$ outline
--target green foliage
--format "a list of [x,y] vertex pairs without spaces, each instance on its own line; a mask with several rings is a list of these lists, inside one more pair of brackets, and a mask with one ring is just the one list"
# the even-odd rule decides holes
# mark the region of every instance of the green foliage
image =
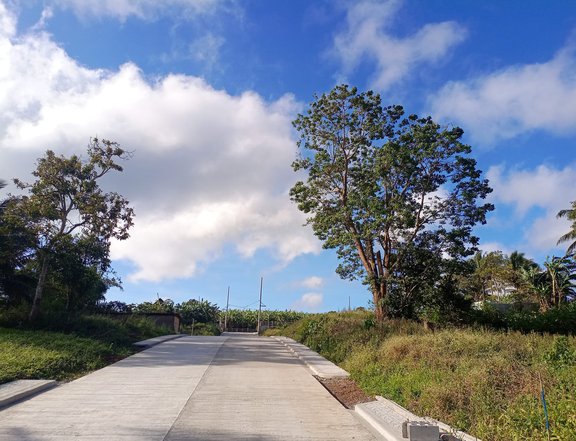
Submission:
[[193,322],[210,323],[214,323],[218,321],[220,310],[217,305],[203,299],[201,300],[191,299],[187,301],[176,305],[174,310],[181,315],[183,324],[188,325],[192,324]]
[[392,399],[415,413],[439,419],[484,439],[493,441],[524,440],[547,440],[539,397],[541,379],[546,391],[553,439],[570,440],[576,429],[576,412],[574,364],[576,349],[576,338],[468,329],[445,329],[430,333],[412,321],[390,320],[365,328],[370,316],[360,312],[312,314],[286,328],[284,333],[312,347],[347,370],[365,391]]
[[566,254],[573,254],[576,250],[576,201],[571,201],[571,209],[564,209],[559,211],[557,215],[558,218],[565,218],[571,222],[570,231],[563,235],[558,239],[558,244],[566,242],[570,242],[566,252]]
[[183,332],[189,333],[192,335],[216,336],[221,334],[220,330],[215,323],[195,323],[193,326],[191,325],[185,327]]
[[[131,344],[137,341],[168,333],[166,329],[158,327],[145,318],[131,317],[123,321],[97,316],[78,316],[73,319],[43,316],[42,320],[37,321],[32,324],[25,321],[21,325],[34,327],[31,329],[20,329],[0,327],[0,383],[21,379],[46,379],[67,380],[99,368],[137,352]],[[8,325],[6,316],[3,312],[0,316],[0,326]]]
[[570,340],[565,336],[559,336],[554,341],[552,348],[545,354],[544,359],[545,361],[555,367],[572,366],[576,366],[576,350],[570,347]]
[[[12,197],[11,202],[4,207],[0,229],[6,229],[8,236],[13,237],[16,231],[24,230],[28,236],[34,237],[34,245],[26,244],[33,257],[37,280],[30,315],[31,320],[37,320],[51,267],[57,273],[55,285],[60,283],[65,292],[67,307],[76,302],[90,290],[91,296],[87,301],[93,303],[95,291],[102,292],[110,283],[118,285],[118,280],[106,278],[110,267],[109,252],[111,239],[123,240],[128,238],[128,230],[132,226],[134,213],[124,198],[115,192],[104,193],[98,184],[99,179],[111,171],[123,171],[115,160],[125,158],[128,154],[116,143],[95,138],[89,144],[87,161],[76,155],[69,157],[59,156],[49,149],[38,161],[33,174],[36,179],[31,185],[15,179],[15,183],[19,189],[28,191],[27,195],[18,198]],[[93,272],[80,270],[78,266],[89,268]]]
[[0,384],[18,379],[51,379],[62,380],[77,376],[83,373],[103,367],[110,362],[129,355],[135,352],[129,347],[120,347],[97,340],[52,332],[8,329],[0,328]]
[[174,302],[170,299],[163,299],[159,298],[154,302],[144,302],[133,306],[132,309],[134,313],[174,313]]
[[[305,115],[300,115],[293,123],[300,136],[301,157],[292,164],[295,171],[305,170],[308,174],[306,182],[297,182],[289,194],[302,211],[309,214],[308,221],[326,248],[335,248],[341,261],[336,271],[341,277],[350,279],[361,278],[371,289],[378,321],[390,314],[386,309],[389,294],[393,291],[396,314],[411,316],[417,305],[437,282],[442,273],[434,270],[447,259],[457,261],[474,252],[478,240],[471,232],[475,224],[485,222],[486,213],[494,208],[491,204],[477,205],[477,200],[484,199],[491,190],[470,156],[471,147],[460,142],[463,132],[460,128],[444,128],[430,120],[413,115],[405,116],[403,108],[396,105],[383,107],[379,95],[371,91],[361,93],[355,88],[341,85],[317,98]],[[416,263],[429,271],[407,273]]]
[[531,312],[527,311],[513,312],[506,314],[500,314],[492,318],[492,322],[497,326],[524,332],[531,332],[550,333],[572,335],[576,335],[576,302],[566,304],[540,312],[534,311]]
[[500,251],[484,252],[478,251],[471,260],[473,271],[471,274],[462,278],[461,283],[466,293],[476,301],[485,300],[490,297],[492,293],[496,293],[513,284],[513,275],[515,272],[512,268],[509,258]]
[[[230,309],[228,312],[228,328],[256,329],[257,324],[258,310],[252,310]],[[298,320],[305,316],[305,313],[293,311],[271,310],[263,310],[261,316],[262,323],[266,325],[269,323],[273,324],[277,327],[281,327]],[[220,311],[220,321],[224,322],[225,311]]]

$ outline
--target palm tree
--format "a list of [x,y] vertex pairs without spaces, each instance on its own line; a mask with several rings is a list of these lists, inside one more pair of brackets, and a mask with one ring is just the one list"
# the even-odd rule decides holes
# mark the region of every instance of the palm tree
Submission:
[[569,232],[563,235],[558,239],[557,244],[571,241],[571,242],[565,254],[573,254],[576,250],[576,201],[572,201],[571,204],[572,208],[568,209],[560,210],[557,215],[557,218],[566,218],[572,222],[571,229]]
[[526,258],[524,253],[518,251],[514,251],[510,254],[509,259],[511,268],[515,271],[520,271],[523,269],[538,268],[538,264],[535,263],[532,259]]
[[574,284],[576,265],[573,259],[573,255],[567,255],[563,257],[557,257],[547,258],[544,264],[549,277],[551,292],[551,304],[554,306],[559,306],[568,297],[573,295],[575,288]]

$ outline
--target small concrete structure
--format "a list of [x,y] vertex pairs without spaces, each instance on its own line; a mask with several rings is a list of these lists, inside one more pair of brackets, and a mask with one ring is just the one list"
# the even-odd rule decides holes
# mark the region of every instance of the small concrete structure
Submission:
[[410,441],[438,441],[440,438],[440,431],[438,426],[434,424],[430,423],[426,421],[410,421],[403,424],[403,429],[405,426],[405,433],[403,430],[403,437],[408,439]]
[[460,431],[458,431],[443,423],[431,418],[421,417],[416,415],[394,402],[383,397],[377,396],[377,401],[355,405],[355,411],[370,424],[388,441],[427,441],[435,436],[437,441],[441,434],[452,436],[448,439],[462,441],[482,441],[477,438]]
[[0,408],[6,406],[10,405],[25,398],[27,398],[39,393],[47,390],[57,385],[56,381],[52,380],[17,380],[12,382],[0,385]]

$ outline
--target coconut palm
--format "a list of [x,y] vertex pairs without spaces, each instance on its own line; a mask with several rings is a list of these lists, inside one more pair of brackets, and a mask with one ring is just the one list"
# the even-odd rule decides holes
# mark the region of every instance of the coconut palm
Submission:
[[573,254],[576,250],[576,200],[571,202],[572,207],[569,209],[560,210],[557,215],[557,218],[565,218],[572,222],[571,230],[559,238],[557,244],[567,242],[571,242],[567,249],[566,254]]
[[551,303],[555,306],[559,306],[561,303],[574,294],[575,287],[574,285],[576,265],[571,254],[563,257],[555,257],[549,258],[544,262],[544,266],[549,275],[549,277],[551,288]]

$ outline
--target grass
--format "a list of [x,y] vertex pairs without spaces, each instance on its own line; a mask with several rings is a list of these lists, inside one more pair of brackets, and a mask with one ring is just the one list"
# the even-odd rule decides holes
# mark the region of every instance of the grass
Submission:
[[431,416],[488,441],[513,440],[546,440],[543,411],[540,399],[541,383],[545,388],[553,440],[572,441],[576,432],[576,337],[504,332],[481,329],[445,329],[434,332],[426,331],[417,323],[406,321],[390,321],[381,325],[374,323],[371,314],[366,312],[323,314],[309,317],[287,328],[284,333],[303,342],[346,369],[367,393],[390,398],[419,415]]
[[0,384],[19,379],[45,379],[68,380],[83,374],[103,367],[116,360],[133,354],[135,350],[128,346],[121,346],[96,340],[56,332],[44,331],[22,330],[0,328]]
[[122,322],[99,316],[84,316],[61,322],[44,321],[35,325],[36,329],[23,329],[0,327],[0,384],[19,379],[41,379],[70,380],[133,354],[138,350],[131,343],[155,336],[169,333],[163,328],[158,328],[145,319],[133,318]]

